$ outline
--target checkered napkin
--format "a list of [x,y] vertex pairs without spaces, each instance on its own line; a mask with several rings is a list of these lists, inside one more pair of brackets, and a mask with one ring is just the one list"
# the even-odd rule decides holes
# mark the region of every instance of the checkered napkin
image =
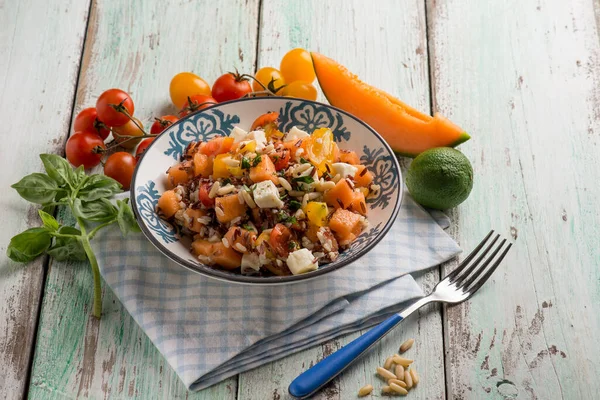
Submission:
[[424,295],[409,273],[434,266],[455,256],[461,249],[443,230],[449,223],[442,213],[429,215],[406,194],[395,224],[382,241],[369,253],[354,263],[324,276],[301,283],[273,286],[253,286],[222,282],[188,271],[166,258],[141,234],[131,234],[124,240],[115,228],[104,229],[92,242],[103,277],[129,312],[164,356],[190,390],[200,390],[239,373],[316,345],[341,335],[371,326],[403,308],[409,300]]

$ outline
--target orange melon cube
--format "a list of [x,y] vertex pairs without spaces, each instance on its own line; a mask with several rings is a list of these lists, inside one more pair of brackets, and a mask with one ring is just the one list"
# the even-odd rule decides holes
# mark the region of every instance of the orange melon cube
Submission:
[[172,217],[176,212],[180,210],[180,202],[177,197],[176,193],[172,190],[166,190],[161,196],[158,201],[157,206],[161,213],[167,218]]
[[324,198],[327,204],[337,209],[340,208],[348,208],[354,199],[354,193],[353,189],[350,184],[346,179],[341,179],[335,186],[335,187],[329,190],[324,194]]
[[195,240],[192,244],[192,251],[196,256],[201,255],[205,257],[209,257],[214,263],[223,268],[228,270],[235,269],[241,266],[242,255],[230,248],[225,247],[222,242],[218,242],[212,243],[206,240]]
[[173,188],[180,184],[184,184],[189,180],[188,171],[191,166],[189,162],[184,162],[170,167],[167,173],[168,175],[168,183],[171,188]]
[[246,212],[246,204],[240,204],[239,198],[237,194],[233,194],[222,197],[217,197],[215,200],[215,209],[217,218],[220,223],[226,223],[230,222],[235,218],[243,216]]
[[188,227],[191,231],[196,232],[200,232],[200,231],[203,226],[197,219],[206,215],[206,211],[199,209],[195,209],[189,208],[183,213],[185,214],[189,217],[191,221]]
[[341,244],[350,244],[358,235],[362,230],[362,226],[360,222],[360,215],[347,210],[337,209],[332,216],[329,226],[331,230],[335,233],[336,237]]
[[213,172],[213,162],[212,158],[206,155],[199,153],[195,153],[193,159],[194,172],[194,176],[199,176],[206,177],[210,176]]
[[257,166],[250,168],[250,172],[249,176],[251,180],[255,183],[262,182],[262,181],[271,180],[273,183],[278,184],[278,179],[276,175],[276,170],[274,165],[269,156],[263,154],[260,161]]
[[345,150],[341,150],[340,153],[340,161],[347,164],[356,165],[360,164],[360,159],[356,152],[352,151]]
[[356,192],[354,192],[354,196],[348,208],[348,210],[354,211],[359,213],[363,215],[367,215],[367,208],[364,194],[360,191]]
[[358,169],[354,177],[354,181],[356,186],[363,187],[368,187],[372,182],[374,178],[372,173],[363,165],[355,165]]

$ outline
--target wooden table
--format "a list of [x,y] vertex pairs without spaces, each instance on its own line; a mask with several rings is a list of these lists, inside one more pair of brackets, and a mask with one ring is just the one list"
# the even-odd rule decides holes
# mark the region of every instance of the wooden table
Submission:
[[[409,396],[414,399],[597,399],[600,378],[600,216],[600,1],[592,0],[470,1],[466,0],[308,1],[245,0],[209,1],[25,1],[0,3],[0,73],[2,84],[0,106],[3,116],[0,233],[0,398],[116,398],[287,399],[287,385],[299,372],[358,335],[350,335],[234,377],[199,393],[188,393],[171,368],[109,290],[104,288],[104,315],[100,322],[91,316],[91,274],[85,263],[60,263],[46,258],[25,266],[10,262],[4,254],[10,237],[27,227],[39,224],[36,212],[7,187],[23,176],[43,168],[36,154],[46,152],[62,154],[73,116],[111,86],[129,90],[136,102],[136,114],[146,121],[173,111],[168,95],[169,80],[176,72],[192,70],[211,82],[222,73],[236,68],[249,73],[261,66],[277,66],[284,52],[298,46],[323,52],[350,67],[360,77],[423,110],[438,111],[465,127],[474,138],[460,147],[473,163],[476,179],[471,198],[451,213],[454,223],[451,233],[465,249],[471,249],[491,227],[514,239],[516,245],[506,263],[473,300],[453,308],[429,307],[403,324],[366,357],[316,397],[327,399],[354,398],[360,385],[375,381],[374,368],[406,338],[415,337],[417,344],[414,353],[423,382]],[[450,263],[417,278],[426,291],[457,264]]]

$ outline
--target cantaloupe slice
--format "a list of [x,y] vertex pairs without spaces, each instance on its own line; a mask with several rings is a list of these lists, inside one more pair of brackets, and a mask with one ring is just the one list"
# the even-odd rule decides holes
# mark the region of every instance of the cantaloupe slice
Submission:
[[375,129],[388,143],[395,152],[407,156],[413,157],[428,149],[436,147],[453,147],[468,140],[470,136],[459,127],[444,117],[438,114],[432,117],[409,106],[385,92],[367,84],[361,81],[343,66],[320,53],[311,53],[316,74],[321,88],[330,104],[348,112],[361,119]]

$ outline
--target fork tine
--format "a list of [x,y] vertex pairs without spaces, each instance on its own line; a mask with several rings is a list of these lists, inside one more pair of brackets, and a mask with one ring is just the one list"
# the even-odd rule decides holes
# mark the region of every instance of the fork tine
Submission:
[[479,256],[464,272],[460,274],[455,278],[455,282],[456,286],[462,286],[462,282],[464,282],[468,277],[476,268],[488,254],[493,248],[495,244],[500,237],[498,233],[491,242]]
[[478,280],[474,283],[472,287],[468,287],[469,295],[470,296],[474,294],[490,277],[497,268],[504,258],[512,246],[512,243],[508,243],[508,245],[505,249],[500,256],[488,271]]
[[454,278],[458,275],[477,254],[494,232],[492,229],[487,235],[477,246],[461,263],[456,269],[445,277],[450,280],[448,281],[452,282]]
[[497,246],[490,256],[486,259],[484,263],[474,270],[471,276],[467,279],[463,279],[461,284],[457,283],[457,285],[463,288],[463,289],[469,287],[476,279],[480,277],[487,267],[493,260],[498,253],[502,248],[506,242],[506,239],[503,239],[499,246]]

